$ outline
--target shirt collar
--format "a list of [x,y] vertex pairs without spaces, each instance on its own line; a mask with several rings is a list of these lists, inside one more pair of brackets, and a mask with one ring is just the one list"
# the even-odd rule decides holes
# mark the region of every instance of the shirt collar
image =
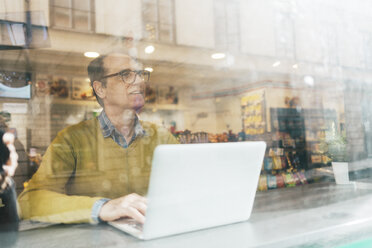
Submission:
[[[115,135],[116,133],[121,135],[121,133],[117,131],[117,130],[113,124],[111,122],[107,116],[104,110],[102,110],[102,111],[98,117],[97,117],[100,124],[102,133],[105,138]],[[138,136],[142,136],[146,133],[141,124],[139,120],[139,118],[137,114],[136,113],[135,119],[134,130],[134,134],[133,138],[134,138]]]

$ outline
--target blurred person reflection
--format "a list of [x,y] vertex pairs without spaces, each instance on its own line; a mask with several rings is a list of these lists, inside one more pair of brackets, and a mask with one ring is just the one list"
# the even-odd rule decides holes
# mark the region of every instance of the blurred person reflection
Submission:
[[8,120],[1,115],[0,116],[0,130],[1,130],[6,133],[6,132],[10,133],[14,135],[14,144],[13,144],[16,150],[16,152],[18,156],[18,163],[17,169],[14,174],[12,178],[15,182],[16,189],[16,193],[19,194],[23,191],[23,187],[24,183],[25,182],[31,178],[31,173],[29,173],[30,169],[28,165],[28,157],[25,149],[23,144],[22,143],[18,138],[15,129],[9,127],[7,123],[10,120]]
[[60,132],[46,151],[39,169],[32,178],[19,198],[23,218],[54,223],[72,223],[110,221],[125,217],[133,218],[143,224],[147,206],[145,195],[148,187],[153,151],[157,145],[167,143],[178,143],[174,136],[165,129],[154,124],[140,120],[138,114],[143,109],[145,102],[145,86],[151,74],[147,71],[141,69],[141,65],[128,55],[124,54],[107,54],[94,59],[88,66],[88,72],[95,95],[103,110],[98,117],[68,127]]
[[6,247],[12,244],[16,241],[19,221],[17,207],[15,187],[15,184],[12,178],[18,165],[18,155],[14,146],[14,138],[13,134],[9,133],[5,133],[0,129],[0,189],[0,241],[1,247]]

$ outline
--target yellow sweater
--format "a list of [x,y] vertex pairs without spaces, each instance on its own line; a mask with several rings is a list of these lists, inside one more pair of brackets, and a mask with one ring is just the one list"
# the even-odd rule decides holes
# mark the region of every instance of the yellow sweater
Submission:
[[94,202],[101,198],[117,198],[134,192],[143,195],[147,192],[153,152],[156,146],[160,144],[177,144],[177,140],[165,129],[146,122],[140,122],[146,132],[145,136],[136,138],[128,148],[123,148],[114,142],[112,138],[104,138],[102,134],[98,120],[94,118],[69,127],[60,132],[48,148],[44,156],[40,167],[18,198],[21,209],[22,218],[55,223],[71,223],[92,222],[91,213]]

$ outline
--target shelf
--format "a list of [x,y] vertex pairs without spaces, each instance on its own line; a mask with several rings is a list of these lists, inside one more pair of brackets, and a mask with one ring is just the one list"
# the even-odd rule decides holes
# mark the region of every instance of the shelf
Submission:
[[49,99],[43,99],[42,102],[45,103],[53,105],[72,105],[85,106],[89,106],[93,107],[100,108],[100,106],[96,100],[83,100],[73,99],[67,98],[69,99],[53,98],[52,97]]
[[[85,100],[81,100],[68,98],[66,99],[58,98],[54,98],[53,100],[52,96],[50,99],[44,101],[54,105],[71,105],[90,106],[100,108],[100,106],[96,100]],[[144,110],[154,110],[152,109],[160,110],[164,110],[181,111],[188,110],[188,108],[178,104],[146,104],[145,102]]]
[[164,110],[181,111],[188,110],[188,108],[181,106],[177,104],[145,104],[144,109],[145,110],[154,110],[152,109],[160,110]]

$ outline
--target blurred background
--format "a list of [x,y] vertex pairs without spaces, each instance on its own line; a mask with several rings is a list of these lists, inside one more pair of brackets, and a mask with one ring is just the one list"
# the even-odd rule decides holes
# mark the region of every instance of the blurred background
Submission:
[[110,52],[127,52],[140,61],[145,69],[151,71],[150,83],[146,91],[146,105],[139,117],[166,127],[183,143],[218,142],[234,142],[248,140],[265,140],[268,146],[262,170],[259,189],[266,190],[331,180],[319,172],[330,167],[333,160],[349,161],[350,176],[356,178],[369,178],[372,152],[372,31],[370,10],[372,5],[371,1],[321,0],[187,0],[0,0],[0,95],[1,125],[16,134],[20,165],[15,178],[19,192],[36,169],[45,150],[59,131],[67,126],[98,115],[101,109],[93,96],[86,70],[88,63],[96,56]]

